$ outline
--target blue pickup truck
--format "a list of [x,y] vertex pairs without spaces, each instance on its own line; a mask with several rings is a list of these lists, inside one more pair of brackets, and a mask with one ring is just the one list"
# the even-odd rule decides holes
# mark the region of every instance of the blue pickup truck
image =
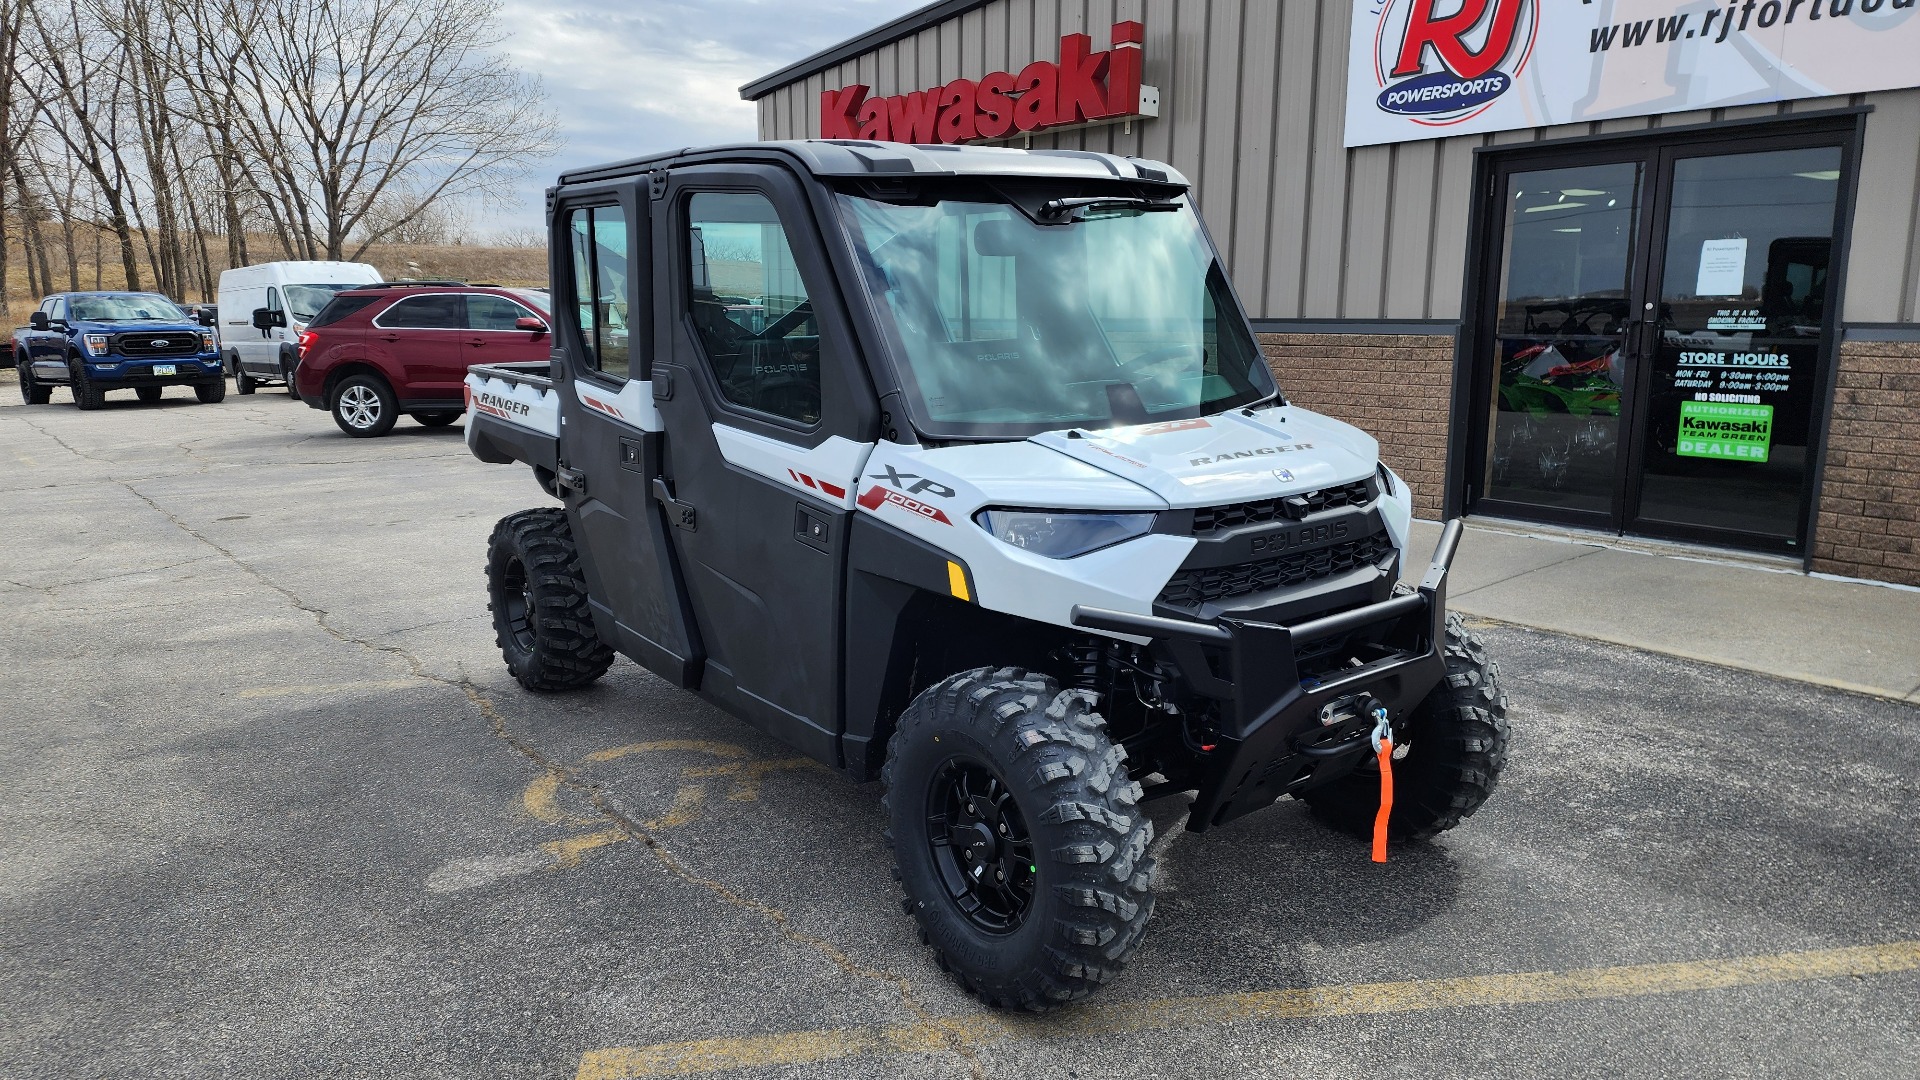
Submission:
[[30,317],[30,325],[14,332],[13,353],[23,400],[28,404],[47,404],[53,385],[68,385],[76,405],[82,410],[98,409],[108,391],[132,388],[143,402],[158,401],[167,385],[191,385],[201,403],[219,402],[225,397],[226,383],[215,333],[162,295],[137,292],[77,292],[50,295]]

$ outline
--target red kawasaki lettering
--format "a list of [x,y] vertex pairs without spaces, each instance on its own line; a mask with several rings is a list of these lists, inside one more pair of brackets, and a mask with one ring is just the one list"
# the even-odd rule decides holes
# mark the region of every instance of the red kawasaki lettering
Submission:
[[985,139],[1003,138],[1012,131],[1014,120],[1014,101],[1008,96],[1014,87],[1014,76],[1006,72],[995,72],[984,77],[978,84],[976,96],[978,115],[976,130],[979,137]]
[[888,114],[894,141],[928,144],[934,142],[938,116],[937,91],[920,91],[887,99]]
[[[1419,74],[1424,70],[1424,50],[1430,44],[1447,68],[1461,79],[1474,79],[1493,71],[1512,49],[1520,15],[1527,0],[1462,0],[1460,9],[1451,16],[1436,18],[1432,12],[1439,0],[1411,0],[1412,6],[1405,38],[1392,75],[1397,78]],[[1483,20],[1490,5],[1496,5],[1485,45],[1475,52],[1464,43],[1463,37]]]
[[827,90],[821,94],[821,139],[852,139],[856,137],[856,116],[869,91],[867,86],[855,84],[836,90]]
[[858,137],[863,140],[886,141],[890,140],[890,132],[888,98],[869,98],[861,106],[857,115],[859,124]]
[[1058,73],[1058,97],[1054,123],[1070,124],[1099,119],[1109,114],[1104,83],[1107,74],[1109,53],[1092,53],[1092,39],[1086,34],[1070,34],[1061,39]]
[[960,79],[948,84],[938,92],[940,108],[937,130],[938,139],[941,143],[954,144],[970,141],[977,137],[976,119],[977,97],[977,86],[972,80]]
[[1016,76],[1015,88],[1021,93],[1014,107],[1015,127],[1024,132],[1030,132],[1052,125],[1055,119],[1059,72],[1056,64],[1040,61],[1029,65]]

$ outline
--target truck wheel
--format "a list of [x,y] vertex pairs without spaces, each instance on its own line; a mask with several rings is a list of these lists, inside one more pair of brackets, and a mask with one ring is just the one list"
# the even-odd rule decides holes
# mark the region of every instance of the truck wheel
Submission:
[[254,394],[258,385],[254,378],[246,371],[244,367],[236,363],[235,368],[235,388],[237,393],[243,396]]
[[30,364],[24,357],[16,357],[16,366],[23,403],[30,405],[48,404],[51,396],[51,387],[42,384],[33,376]]
[[489,541],[486,566],[489,600],[498,645],[511,674],[529,691],[559,691],[583,687],[602,676],[611,664],[614,652],[597,637],[588,603],[588,593],[565,512],[554,507],[522,511],[500,520]]
[[71,392],[76,406],[82,410],[88,411],[100,409],[104,403],[104,391],[92,382],[83,363],[77,359],[70,360]]
[[151,404],[159,402],[162,398],[163,388],[158,386],[144,386],[136,388],[136,396],[141,403]]
[[[1493,789],[1505,764],[1508,733],[1505,696],[1498,683],[1498,670],[1479,641],[1466,630],[1459,614],[1446,619],[1445,677],[1412,712],[1395,736],[1408,752],[1393,761],[1395,799],[1389,822],[1390,841],[1425,840],[1455,826],[1478,809]],[[1316,816],[1338,830],[1364,838],[1371,836],[1379,804],[1380,777],[1377,764],[1370,755],[1353,773],[1303,794]]]
[[374,375],[356,374],[341,380],[334,389],[330,409],[337,425],[348,435],[356,437],[379,437],[389,433],[397,419],[397,400],[385,381]]
[[460,419],[463,414],[458,411],[425,411],[411,414],[412,418],[424,426],[437,428],[446,426]]
[[906,710],[891,741],[882,776],[887,837],[910,912],[940,967],[989,1006],[1040,1012],[1085,997],[1115,976],[1138,947],[1152,910],[1152,824],[1136,805],[1142,789],[1126,775],[1124,748],[1112,743],[1088,693],[1061,690],[1050,677],[1015,668],[980,669],[956,675],[923,691]]
[[226,393],[226,384],[224,378],[212,382],[195,384],[194,388],[197,401],[201,403],[218,403],[224,400]]
[[291,401],[298,402],[302,401],[295,382],[295,373],[297,362],[283,356],[282,361],[283,380],[288,392],[288,396]]

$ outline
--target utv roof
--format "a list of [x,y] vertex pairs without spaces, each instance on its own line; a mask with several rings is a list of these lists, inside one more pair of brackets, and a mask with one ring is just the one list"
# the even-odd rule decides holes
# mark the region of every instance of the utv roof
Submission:
[[851,140],[809,140],[801,141],[755,142],[685,149],[562,173],[560,185],[605,181],[678,166],[723,162],[777,162],[797,167],[817,177],[969,176],[1142,181],[1186,188],[1189,181],[1169,165],[1160,162],[1084,151],[981,146],[924,145]]

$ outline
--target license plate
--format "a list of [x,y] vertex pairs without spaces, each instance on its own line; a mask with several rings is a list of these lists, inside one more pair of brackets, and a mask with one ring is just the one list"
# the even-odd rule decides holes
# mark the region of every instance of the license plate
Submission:
[[157,376],[164,375],[170,376],[177,374],[177,369],[176,365],[170,364],[155,364],[152,368],[152,374]]

